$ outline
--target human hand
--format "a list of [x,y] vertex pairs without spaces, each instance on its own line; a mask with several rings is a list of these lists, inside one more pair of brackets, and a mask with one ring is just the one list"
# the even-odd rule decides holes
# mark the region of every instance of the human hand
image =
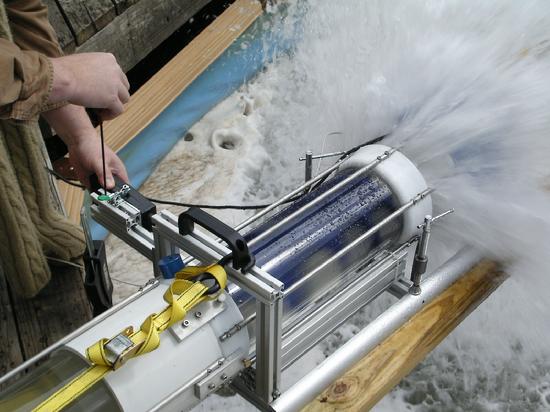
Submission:
[[[83,184],[89,189],[90,185],[89,177],[94,174],[97,175],[100,185],[104,187],[103,162],[102,164],[101,143],[99,137],[94,133],[95,135],[82,138],[75,144],[68,145],[69,155],[69,160],[75,171],[79,180]],[[105,146],[105,160],[106,182],[106,187],[109,191],[115,187],[114,174],[126,182],[129,181],[125,167],[120,158],[107,146]]]
[[[104,182],[101,149],[101,141],[83,107],[67,105],[60,108],[43,113],[43,116],[67,146],[69,151],[69,161],[74,168],[78,178],[86,187],[90,188],[89,176],[93,174],[97,175],[102,187]],[[129,182],[126,170],[121,160],[109,147],[105,146],[105,156],[107,183],[107,189],[112,189],[115,184],[113,174],[125,181]]]
[[52,90],[49,97],[51,103],[66,101],[81,106],[95,109],[103,120],[113,119],[122,113],[124,109],[123,105],[129,100],[129,84],[126,76],[118,64],[115,57],[109,53],[82,53],[56,58],[51,58],[53,69],[53,75]]

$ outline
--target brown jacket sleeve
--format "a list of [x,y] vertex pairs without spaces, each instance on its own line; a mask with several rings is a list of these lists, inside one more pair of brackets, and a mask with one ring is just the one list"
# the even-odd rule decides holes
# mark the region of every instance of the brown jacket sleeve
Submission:
[[0,38],[0,118],[8,118],[22,120],[28,120],[36,117],[39,113],[54,108],[47,103],[51,88],[53,77],[53,71],[51,63],[46,56],[57,57],[62,55],[53,29],[47,20],[47,7],[39,0],[4,0],[5,7],[14,41]]

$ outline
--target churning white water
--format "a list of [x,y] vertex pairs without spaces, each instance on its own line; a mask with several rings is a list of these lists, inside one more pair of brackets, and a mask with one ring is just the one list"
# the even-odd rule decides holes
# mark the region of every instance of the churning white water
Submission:
[[435,208],[440,211],[453,207],[457,211],[438,226],[432,249],[434,261],[462,243],[473,244],[504,264],[511,278],[427,359],[378,407],[382,409],[413,408],[420,410],[550,410],[550,161],[550,3],[541,0],[421,1],[311,0],[291,3],[284,29],[299,38],[292,56],[279,59],[245,91],[248,99],[269,97],[269,104],[263,104],[252,114],[272,160],[259,178],[265,191],[302,177],[296,153],[341,150],[387,133],[384,143],[399,148],[417,164],[431,186],[436,187]]
[[[317,153],[345,149],[386,133],[385,144],[399,148],[418,166],[431,186],[437,189],[433,202],[438,212],[453,207],[457,211],[436,227],[431,249],[432,268],[461,244],[472,244],[502,263],[511,277],[378,405],[377,410],[454,411],[550,411],[550,135],[550,4],[544,0],[415,0],[344,0],[296,0],[277,7],[286,17],[278,30],[297,41],[293,52],[277,59],[263,73],[216,109],[191,130],[195,141],[180,143],[144,188],[146,193],[219,203],[225,201],[248,203],[275,199],[303,179],[303,166],[296,159],[309,148]],[[372,314],[364,310],[317,349],[310,362],[315,363],[363,326]],[[198,408],[244,410],[244,403],[229,399],[215,399]],[[221,133],[237,140],[234,151],[221,150],[212,140]],[[211,185],[233,189],[224,200],[200,191]],[[189,182],[190,169],[200,174],[200,184]],[[186,165],[171,186],[175,165]],[[224,215],[228,223],[237,223],[241,218]],[[192,169],[181,159],[189,157],[195,162]]]

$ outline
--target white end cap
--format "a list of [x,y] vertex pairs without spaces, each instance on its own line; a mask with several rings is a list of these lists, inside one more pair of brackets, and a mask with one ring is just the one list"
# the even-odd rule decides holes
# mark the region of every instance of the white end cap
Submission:
[[[371,172],[383,180],[390,188],[397,199],[400,206],[408,202],[418,194],[428,188],[426,181],[420,172],[412,162],[404,155],[400,152],[396,151],[388,158],[375,167]],[[417,226],[423,222],[425,215],[432,215],[432,203],[431,196],[428,196],[404,212],[403,217],[403,228],[398,242],[404,242],[420,232]],[[369,145],[360,149],[355,153],[343,164],[341,169],[352,168],[356,169],[363,167],[374,160],[385,152],[392,149],[384,145]]]

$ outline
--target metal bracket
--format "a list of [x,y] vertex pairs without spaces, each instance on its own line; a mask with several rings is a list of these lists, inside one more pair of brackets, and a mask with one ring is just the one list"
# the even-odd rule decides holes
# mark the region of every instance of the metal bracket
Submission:
[[[225,300],[225,295],[223,299],[219,299],[203,302],[196,306],[192,311],[188,312],[183,320],[171,326],[169,330],[179,343],[187,337],[199,329],[204,325],[224,311],[226,307]],[[226,293],[224,292],[220,297]]]
[[243,368],[243,362],[244,358],[242,354],[237,354],[233,353],[227,359],[223,358],[219,359],[217,363],[206,370],[207,376],[197,383],[195,384],[194,389],[195,396],[201,400],[205,398],[210,394],[218,390],[222,387],[231,383],[233,379]]

